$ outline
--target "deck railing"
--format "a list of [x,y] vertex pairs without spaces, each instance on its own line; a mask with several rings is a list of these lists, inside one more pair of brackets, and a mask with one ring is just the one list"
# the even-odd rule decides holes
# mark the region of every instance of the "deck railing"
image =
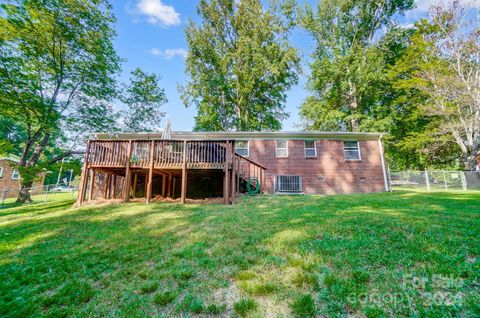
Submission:
[[151,148],[153,145],[153,162],[155,168],[181,168],[184,161],[184,150],[186,147],[186,154],[185,159],[188,168],[223,168],[228,161],[227,151],[228,147],[227,141],[193,141],[171,140],[159,140],[151,141],[145,140],[139,141],[135,140],[131,141],[96,141],[91,141],[88,156],[88,163],[90,166],[105,167],[125,167],[129,161],[132,168],[148,168],[151,163]]

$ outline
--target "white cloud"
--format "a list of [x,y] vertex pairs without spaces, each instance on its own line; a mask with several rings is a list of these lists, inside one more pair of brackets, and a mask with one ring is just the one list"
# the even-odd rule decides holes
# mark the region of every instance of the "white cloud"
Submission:
[[154,24],[160,25],[166,27],[172,26],[179,25],[181,21],[180,19],[180,15],[173,6],[167,5],[162,2],[162,0],[139,0],[136,6],[136,10],[138,13],[146,16],[149,23]]
[[[432,5],[440,3],[446,3],[450,2],[447,0],[441,1],[443,0],[415,0],[416,8],[416,10],[424,12],[428,11],[431,7]],[[480,0],[465,0],[461,2],[465,7],[470,8],[480,8]]]
[[181,58],[186,58],[188,53],[187,50],[179,48],[171,48],[163,50],[162,50],[158,48],[152,48],[150,51],[151,54],[155,56],[161,56],[165,58],[166,60],[170,60],[178,56],[183,57]]

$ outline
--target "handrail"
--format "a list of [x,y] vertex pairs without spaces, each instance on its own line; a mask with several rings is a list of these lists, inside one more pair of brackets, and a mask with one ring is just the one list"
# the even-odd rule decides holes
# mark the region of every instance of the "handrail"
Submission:
[[248,158],[243,156],[236,153],[235,152],[235,156],[240,157],[240,158],[249,162],[260,167],[261,168],[265,170],[267,170],[267,168],[256,162]]
[[[94,166],[117,167],[126,166],[128,162],[133,168],[146,168],[150,166],[152,158],[150,156],[153,146],[153,161],[155,166],[160,167],[180,167],[184,162],[197,168],[206,167],[217,167],[233,162],[234,158],[228,155],[229,150],[229,141],[216,141],[207,140],[203,141],[193,140],[157,140],[153,141],[141,140],[117,140],[113,141],[97,140],[91,140],[92,150],[88,158],[88,164]],[[127,144],[132,143],[132,153],[129,157],[127,153]],[[183,148],[186,141],[187,147]],[[186,150],[186,154],[182,153]]]

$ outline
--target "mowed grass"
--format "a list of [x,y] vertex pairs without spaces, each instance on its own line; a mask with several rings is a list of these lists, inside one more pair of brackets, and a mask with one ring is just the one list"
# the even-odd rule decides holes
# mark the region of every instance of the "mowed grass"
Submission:
[[278,316],[319,317],[443,317],[475,317],[480,315],[480,192],[454,193],[396,192],[367,195],[319,196],[278,196],[244,197],[234,206],[208,205],[184,205],[157,203],[146,205],[137,203],[71,208],[73,200],[0,210],[0,317],[31,316],[113,316],[130,317],[153,316],[227,316],[274,317]]
[[[77,197],[78,191],[73,191],[71,192],[50,192],[46,195],[45,193],[41,194],[36,194],[31,196],[32,204],[36,204],[48,202],[55,202],[60,201],[73,200]],[[1,205],[2,202],[0,201],[0,209],[9,208],[19,206],[16,202],[17,198],[15,197],[11,197],[3,199],[3,205]],[[1,209],[0,212],[1,214]]]

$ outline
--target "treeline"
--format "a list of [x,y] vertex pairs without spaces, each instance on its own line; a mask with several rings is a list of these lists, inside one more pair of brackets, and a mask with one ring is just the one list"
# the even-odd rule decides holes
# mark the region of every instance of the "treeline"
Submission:
[[[432,7],[429,16],[410,27],[395,25],[394,18],[414,8],[414,0],[323,0],[313,7],[289,0],[199,0],[197,11],[201,22],[189,22],[184,31],[189,51],[184,68],[190,79],[179,89],[185,106],[197,108],[194,130],[280,130],[287,115],[285,104],[288,91],[296,84],[302,71],[308,74],[308,98],[301,104],[300,113],[304,129],[344,131],[380,131],[388,133],[385,138],[388,161],[392,169],[420,168],[438,166],[472,169],[480,144],[480,69],[479,20],[457,1]],[[159,75],[135,69],[127,83],[119,83],[118,78],[123,61],[114,48],[116,20],[108,0],[13,0],[0,5],[0,152],[18,154],[21,158],[19,167],[23,189],[28,189],[39,171],[77,153],[87,131],[145,131],[158,129],[163,114],[160,107],[168,101],[159,83]],[[296,28],[306,29],[315,47],[308,66],[291,41],[291,32]],[[28,190],[22,190],[18,201],[29,201]],[[113,104],[123,104],[121,111],[115,111]]]
[[182,89],[185,105],[197,107],[196,130],[280,130],[282,121],[288,116],[285,110],[286,92],[297,83],[302,63],[298,50],[288,41],[291,29],[302,28],[307,31],[315,45],[311,63],[307,66],[309,95],[299,108],[304,129],[343,131],[375,131],[386,132],[385,141],[389,163],[393,169],[422,168],[436,166],[474,169],[476,155],[480,149],[479,26],[475,16],[468,19],[468,10],[456,1],[446,5],[439,4],[432,7],[428,19],[423,19],[410,27],[396,25],[393,19],[414,8],[414,0],[373,1],[321,0],[316,7],[299,5],[292,1],[272,1],[265,7],[260,0],[201,0],[198,7],[201,23],[190,23],[186,30],[189,53],[185,68],[191,80]]

